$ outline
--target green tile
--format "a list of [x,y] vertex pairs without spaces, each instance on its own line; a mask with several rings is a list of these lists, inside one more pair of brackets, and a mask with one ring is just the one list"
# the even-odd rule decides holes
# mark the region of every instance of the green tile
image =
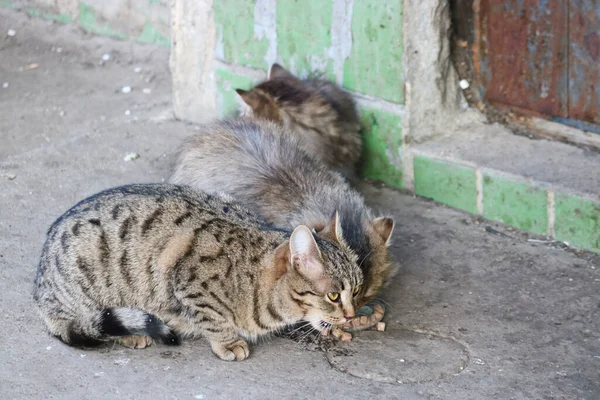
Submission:
[[403,0],[388,1],[374,0],[355,1],[352,16],[352,49],[350,57],[345,61],[344,70],[343,86],[347,89],[367,94],[397,103],[404,103],[403,50]]
[[220,118],[226,117],[237,111],[238,107],[238,95],[235,91],[235,89],[249,89],[254,86],[255,82],[250,78],[241,75],[237,75],[228,70],[222,69],[216,69],[217,97],[217,104]]
[[414,158],[414,180],[415,194],[432,199],[453,207],[465,210],[475,214],[477,210],[476,201],[477,196],[475,170],[471,168],[433,159],[423,156],[416,155]]
[[79,17],[78,21],[82,29],[95,34],[112,37],[120,39],[126,39],[125,35],[116,31],[107,24],[100,24],[97,20],[96,14],[94,8],[88,4],[81,2],[83,3],[79,3]]
[[379,180],[396,187],[403,188],[402,160],[401,156],[402,148],[402,134],[401,117],[395,114],[375,109],[367,108],[361,109],[363,141],[363,153],[361,163],[361,171],[363,176],[368,179]]
[[73,19],[68,15],[63,13],[59,14],[45,13],[37,9],[33,8],[28,8],[24,11],[29,15],[36,18],[41,18],[50,21],[54,21],[65,24],[73,22]]
[[261,69],[266,71],[269,67],[265,59],[269,45],[267,38],[263,37],[260,41],[255,37],[254,28],[254,24],[255,0],[215,0],[214,7],[214,15],[217,33],[218,48],[222,48],[222,54],[216,57],[222,56],[223,61],[240,65]]
[[512,179],[490,174],[484,174],[483,181],[483,207],[484,211],[483,216],[487,219],[502,222],[527,231],[539,234],[546,234],[548,229],[547,196],[546,190]]
[[583,249],[600,252],[600,199],[595,201],[574,195],[564,194],[557,193],[555,197],[555,235],[557,240],[569,242],[572,245]]
[[287,0],[277,2],[276,18],[277,32],[277,47],[280,58],[284,63],[286,67],[290,68],[298,74],[305,75],[311,72],[319,72],[329,79],[334,79],[333,70],[333,62],[328,53],[331,42],[331,33],[333,2],[320,0]]
[[164,35],[148,20],[146,22],[142,31],[136,40],[142,43],[147,43],[156,44],[160,46],[166,47],[170,47],[170,39]]

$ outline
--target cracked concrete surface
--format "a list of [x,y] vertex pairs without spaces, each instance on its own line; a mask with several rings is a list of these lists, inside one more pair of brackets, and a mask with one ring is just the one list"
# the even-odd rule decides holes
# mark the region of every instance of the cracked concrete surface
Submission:
[[[70,348],[47,335],[33,308],[30,292],[44,234],[51,222],[77,201],[106,187],[135,182],[155,182],[166,178],[174,149],[195,127],[171,119],[168,52],[164,49],[85,35],[75,27],[52,24],[0,8],[0,84],[8,82],[8,88],[0,88],[0,300],[2,321],[0,331],[0,398],[5,399],[92,399],[115,398],[138,399],[280,399],[361,398],[400,399],[600,399],[600,256],[527,241],[527,235],[478,220],[466,214],[390,189],[366,185],[361,188],[374,208],[393,215],[397,222],[392,251],[401,264],[401,272],[382,295],[388,305],[386,332],[358,332],[352,344],[338,344],[327,353],[309,350],[287,339],[267,338],[254,345],[249,360],[231,364],[216,359],[204,341],[189,341],[177,348],[157,346],[137,351],[114,346],[95,351]],[[141,154],[135,161],[123,161],[128,151]],[[508,237],[486,232],[487,225],[505,233]],[[133,87],[132,93],[120,93],[125,84]],[[16,36],[6,36],[7,29],[15,29]],[[112,57],[101,65],[103,53]]]

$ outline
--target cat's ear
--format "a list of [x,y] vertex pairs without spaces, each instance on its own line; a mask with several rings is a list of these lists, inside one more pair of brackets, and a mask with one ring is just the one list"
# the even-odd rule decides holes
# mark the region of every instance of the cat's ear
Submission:
[[336,210],[327,225],[321,230],[318,233],[319,236],[335,241],[339,243],[345,243],[344,240],[338,211]]
[[374,230],[381,238],[388,246],[390,241],[390,240],[394,227],[394,222],[392,218],[386,217],[380,217],[373,220],[372,225]]
[[297,268],[298,272],[310,279],[317,279],[321,277],[323,272],[323,266],[321,262],[321,253],[310,229],[304,225],[300,225],[295,228],[289,240],[290,254],[290,260],[292,265]]
[[276,63],[274,63],[271,67],[269,71],[267,79],[269,80],[277,78],[296,78],[296,77],[285,69],[280,65]]
[[240,96],[245,103],[253,109],[257,108],[262,100],[260,98],[254,90],[235,89],[236,93]]

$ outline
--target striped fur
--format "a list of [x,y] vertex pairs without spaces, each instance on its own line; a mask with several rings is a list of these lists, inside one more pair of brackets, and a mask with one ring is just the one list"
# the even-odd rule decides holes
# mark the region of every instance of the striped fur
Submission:
[[351,175],[354,167],[361,155],[362,143],[360,132],[360,122],[354,101],[351,95],[332,82],[321,79],[312,79],[300,80],[277,64],[273,64],[270,70],[268,79],[249,91],[238,89],[237,92],[248,106],[246,113],[258,119],[276,122],[285,128],[287,132],[292,132],[310,155],[337,169]]
[[335,212],[339,212],[340,232],[344,243],[357,254],[365,281],[358,300],[359,304],[363,304],[374,298],[380,289],[395,272],[396,267],[387,250],[394,224],[392,218],[375,218],[358,192],[351,188],[341,175],[307,155],[298,145],[295,139],[276,123],[242,117],[237,119],[217,122],[201,127],[199,134],[192,136],[182,145],[170,181],[177,184],[185,184],[207,192],[227,193],[242,202],[250,209],[258,213],[268,222],[282,229],[289,229],[302,224],[319,231],[321,236],[327,236],[324,230]]
[[240,335],[250,338],[278,330],[301,320],[310,321],[315,328],[323,330],[331,324],[344,322],[344,317],[354,314],[354,300],[337,303],[329,301],[327,292],[352,293],[353,288],[362,283],[362,275],[354,254],[335,241],[315,237],[307,227],[299,226],[292,232],[271,228],[250,212],[227,198],[202,193],[187,187],[155,184],[126,186],[104,191],[81,202],[61,216],[49,229],[35,281],[34,298],[50,333],[69,345],[90,346],[114,339],[133,347],[144,347],[154,340],[169,344],[178,344],[180,337],[207,337],[216,356],[226,360],[245,359],[249,353],[247,344]]

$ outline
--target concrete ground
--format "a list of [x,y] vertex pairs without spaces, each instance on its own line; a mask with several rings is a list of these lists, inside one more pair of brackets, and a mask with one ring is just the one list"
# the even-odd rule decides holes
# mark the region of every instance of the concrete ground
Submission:
[[[168,50],[88,36],[71,26],[56,25],[0,8],[0,86],[0,118],[0,398],[5,399],[148,399],[319,399],[324,398],[441,399],[600,399],[600,257],[559,245],[530,242],[528,236],[394,190],[364,185],[365,196],[376,209],[392,214],[398,223],[392,250],[403,268],[382,296],[388,303],[387,332],[363,331],[349,344],[339,344],[326,353],[308,349],[287,339],[269,338],[253,346],[249,360],[231,364],[215,359],[204,341],[189,341],[177,348],[155,346],[141,351],[114,347],[93,351],[70,348],[48,336],[33,309],[30,291],[45,231],[52,221],[77,201],[104,188],[126,183],[162,181],[168,174],[173,149],[195,128],[171,119]],[[139,153],[140,158],[125,162],[127,152]],[[132,86],[131,93],[121,93],[122,86]],[[4,34],[10,29],[17,31],[13,37]],[[110,60],[102,61],[103,54],[110,54]]]

